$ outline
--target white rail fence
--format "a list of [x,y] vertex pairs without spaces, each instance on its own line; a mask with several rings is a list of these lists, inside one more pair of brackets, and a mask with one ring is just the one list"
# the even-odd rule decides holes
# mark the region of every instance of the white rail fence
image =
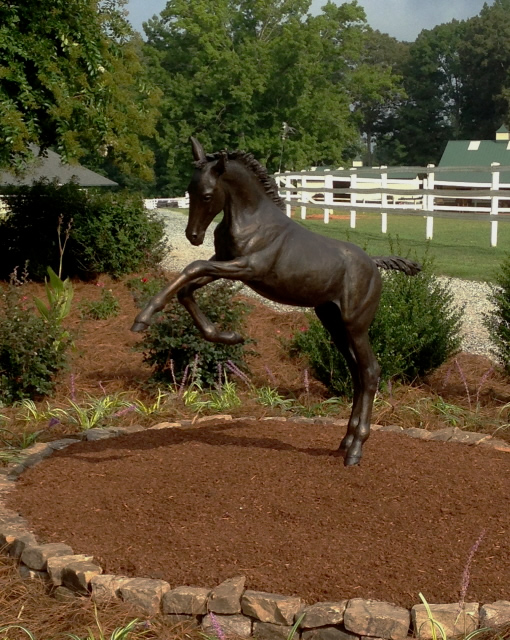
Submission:
[[186,192],[186,195],[182,197],[162,198],[144,199],[144,207],[148,210],[154,210],[160,208],[189,208],[189,196]]
[[[386,233],[388,229],[388,214],[425,217],[425,239],[433,239],[434,218],[452,218],[462,220],[485,220],[490,223],[490,245],[496,247],[498,240],[498,222],[510,221],[510,182],[509,177],[510,167],[494,163],[489,167],[436,167],[432,164],[425,167],[403,167],[353,168],[328,171],[320,168],[310,171],[277,173],[274,177],[285,201],[287,215],[291,215],[291,207],[300,207],[301,218],[305,219],[309,208],[322,209],[326,225],[334,211],[350,211],[350,226],[355,229],[357,212],[379,211],[381,215],[381,232]],[[487,175],[487,183],[458,181],[458,173],[468,175],[475,172]],[[455,180],[448,180],[448,173],[456,173]],[[505,184],[500,176],[505,171],[503,178],[509,181]]]

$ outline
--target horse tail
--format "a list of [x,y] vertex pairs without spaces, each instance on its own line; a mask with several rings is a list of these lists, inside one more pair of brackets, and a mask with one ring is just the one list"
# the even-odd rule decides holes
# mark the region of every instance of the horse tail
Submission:
[[377,267],[384,269],[391,269],[401,271],[410,276],[413,276],[419,273],[422,269],[422,265],[414,261],[397,256],[374,256],[376,257],[371,257]]

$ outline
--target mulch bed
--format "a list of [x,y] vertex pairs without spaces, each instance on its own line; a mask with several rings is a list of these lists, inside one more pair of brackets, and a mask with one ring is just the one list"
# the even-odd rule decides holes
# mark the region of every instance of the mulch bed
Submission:
[[[510,597],[510,455],[485,448],[449,443],[419,441],[391,433],[374,432],[365,445],[362,466],[348,469],[332,452],[337,448],[343,430],[331,423],[320,425],[276,421],[218,420],[189,427],[145,431],[107,440],[73,445],[24,473],[10,499],[10,505],[20,511],[42,541],[70,543],[76,553],[92,553],[107,573],[166,579],[173,586],[186,585],[212,587],[230,576],[247,575],[247,588],[299,596],[310,602],[360,597],[382,600],[409,607],[418,602],[421,591],[430,603],[457,602],[462,596],[462,583],[467,586],[466,601],[492,602]],[[468,558],[477,540],[484,535],[469,567]]]

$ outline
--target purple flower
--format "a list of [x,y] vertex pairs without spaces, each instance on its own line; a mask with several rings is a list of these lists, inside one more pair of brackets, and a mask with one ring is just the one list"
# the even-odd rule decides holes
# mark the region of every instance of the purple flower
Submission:
[[226,640],[226,638],[222,628],[221,627],[218,620],[214,614],[214,613],[210,612],[210,614],[211,624],[219,640]]

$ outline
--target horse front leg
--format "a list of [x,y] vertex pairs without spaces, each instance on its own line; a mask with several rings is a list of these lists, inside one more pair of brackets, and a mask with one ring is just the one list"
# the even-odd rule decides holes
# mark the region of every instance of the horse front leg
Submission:
[[241,336],[234,332],[220,332],[200,309],[193,296],[193,291],[215,280],[222,278],[235,280],[251,278],[252,270],[248,258],[239,258],[235,260],[222,262],[213,260],[207,261],[201,260],[193,262],[184,269],[175,280],[152,298],[146,306],[136,317],[131,329],[136,332],[146,330],[150,324],[153,314],[163,309],[169,301],[173,295],[178,295],[180,301],[190,314],[205,339],[214,342],[223,342],[229,344],[237,344],[243,341]]

